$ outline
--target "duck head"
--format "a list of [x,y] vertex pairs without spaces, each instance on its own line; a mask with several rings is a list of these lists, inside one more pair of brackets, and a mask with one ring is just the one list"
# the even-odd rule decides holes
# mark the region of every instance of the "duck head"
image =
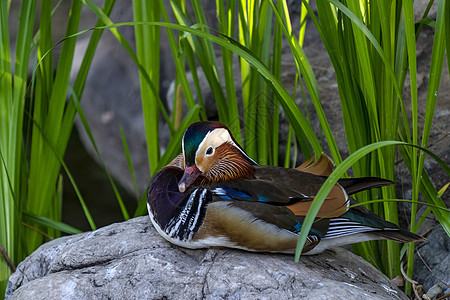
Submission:
[[183,192],[199,178],[208,183],[221,182],[249,177],[253,175],[253,165],[257,164],[248,156],[236,142],[228,128],[220,122],[204,121],[194,123],[187,129],[183,137],[182,144],[182,148],[185,165],[184,173],[178,185],[180,192]]

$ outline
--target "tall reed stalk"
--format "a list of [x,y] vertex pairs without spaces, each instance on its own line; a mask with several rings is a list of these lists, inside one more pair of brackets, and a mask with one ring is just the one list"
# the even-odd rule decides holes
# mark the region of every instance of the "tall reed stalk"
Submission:
[[[67,100],[69,88],[69,77],[73,61],[76,37],[68,38],[62,41],[62,48],[54,71],[54,61],[51,19],[53,13],[51,0],[41,0],[40,16],[36,14],[37,1],[23,1],[20,11],[14,63],[11,63],[10,32],[8,27],[9,11],[9,1],[1,0],[0,25],[1,51],[0,70],[0,187],[0,244],[3,249],[0,261],[0,295],[4,296],[7,280],[17,264],[49,238],[60,236],[60,230],[70,233],[81,231],[61,223],[61,179],[59,175],[61,164],[65,165],[62,160],[72,128],[76,112],[76,108],[72,99]],[[75,97],[80,98],[90,64],[102,30],[97,30],[92,35],[79,72],[72,90]],[[65,36],[69,37],[77,33],[81,15],[82,1],[73,0],[68,19]],[[110,15],[114,2],[109,0],[104,4],[104,12]],[[80,195],[80,200],[93,229],[95,225]],[[38,32],[33,36],[35,19],[38,25]],[[33,69],[31,80],[28,72]]]

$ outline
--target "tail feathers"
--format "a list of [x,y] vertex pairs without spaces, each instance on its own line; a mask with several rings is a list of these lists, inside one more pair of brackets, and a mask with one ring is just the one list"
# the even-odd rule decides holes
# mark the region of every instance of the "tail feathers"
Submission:
[[[373,213],[367,210],[363,211],[351,209],[339,217],[330,219],[329,227],[324,239],[330,239],[354,235],[362,234],[363,240],[362,241],[373,239],[373,240],[386,239],[402,243],[417,242],[425,240],[424,238],[416,234],[410,232],[399,227],[395,224],[385,220]],[[357,238],[351,241],[354,242],[359,242]],[[367,235],[371,236],[373,238],[366,239]]]
[[400,228],[396,229],[393,229],[381,230],[370,232],[371,235],[385,239],[390,240],[401,243],[418,242],[425,241],[426,239],[425,238],[421,236]]
[[359,178],[341,178],[338,182],[345,190],[349,195],[362,191],[380,187],[385,186],[394,185],[395,183],[393,181],[385,179],[374,177],[361,177]]

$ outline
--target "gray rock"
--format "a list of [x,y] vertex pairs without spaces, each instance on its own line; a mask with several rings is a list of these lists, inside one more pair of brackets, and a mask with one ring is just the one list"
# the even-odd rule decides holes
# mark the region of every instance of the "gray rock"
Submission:
[[[441,226],[437,226],[427,237],[427,243],[418,249],[420,256],[416,255],[414,265],[415,268],[414,273],[414,280],[418,281],[423,286],[426,291],[433,287],[436,283],[445,288],[442,294],[446,294],[450,293],[450,288],[448,288],[450,281],[450,239]],[[430,268],[429,270],[426,265]]]
[[346,250],[339,248],[316,256],[302,257],[299,263],[295,263],[291,255],[264,254],[225,249],[193,250],[183,249],[172,245],[161,238],[151,225],[148,217],[140,217],[121,223],[113,224],[95,231],[60,238],[43,245],[19,265],[16,272],[10,277],[6,293],[6,299],[141,299],[328,299],[408,299],[386,277],[367,262]]

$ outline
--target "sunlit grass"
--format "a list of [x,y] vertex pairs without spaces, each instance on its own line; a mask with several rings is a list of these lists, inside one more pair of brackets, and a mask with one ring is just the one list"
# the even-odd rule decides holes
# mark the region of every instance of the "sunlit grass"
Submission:
[[[66,101],[69,88],[69,79],[74,53],[76,38],[68,38],[63,41],[55,73],[54,63],[51,19],[52,13],[52,3],[48,0],[42,0],[41,4],[40,15],[36,15],[37,1],[23,1],[21,8],[16,45],[14,69],[11,63],[8,21],[9,15],[8,1],[0,1],[1,9],[0,23],[1,28],[0,93],[0,130],[1,134],[0,151],[1,156],[0,173],[1,184],[0,201],[0,242],[10,260],[15,266],[45,241],[47,237],[58,237],[61,231],[72,233],[80,232],[74,228],[61,223],[61,179],[59,175],[63,157],[74,121],[76,111],[72,101]],[[102,31],[99,30],[93,33],[73,88],[75,94],[80,98],[91,60]],[[82,1],[73,1],[66,27],[66,36],[78,33],[82,5]],[[0,294],[4,296],[7,280],[13,269],[2,255],[0,262]],[[113,1],[106,1],[104,8],[105,14],[110,14]],[[33,58],[31,83],[28,79],[29,62]],[[38,35],[33,36],[35,18],[38,25]],[[86,216],[91,219],[87,211]]]

